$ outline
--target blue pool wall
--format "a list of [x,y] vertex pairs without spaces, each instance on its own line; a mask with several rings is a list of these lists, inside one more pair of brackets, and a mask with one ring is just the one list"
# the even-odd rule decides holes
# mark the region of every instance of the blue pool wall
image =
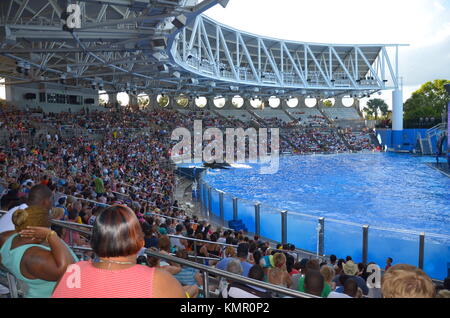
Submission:
[[[403,263],[419,266],[419,246],[420,238],[419,233],[410,233],[369,226],[368,261],[376,263],[384,268],[387,257],[393,257],[396,264]],[[335,254],[340,258],[345,258],[349,254],[355,262],[362,262],[362,248],[363,232],[362,225],[339,221],[325,218],[325,255]],[[317,230],[319,216],[303,215],[295,212],[287,212],[287,242],[294,244],[297,248],[316,253],[318,237]],[[424,271],[433,278],[441,280],[450,276],[450,246],[448,238],[435,237],[426,235],[425,240]],[[279,242],[282,242],[281,223],[281,209],[270,207],[261,203],[260,210],[260,236]],[[249,201],[238,198],[238,219],[242,220],[250,233],[255,233],[255,201]],[[224,192],[223,202],[224,218],[226,222],[233,220],[233,195]],[[211,187],[211,214],[220,219],[219,191]],[[205,174],[203,173],[199,187],[200,193],[199,197],[205,211],[209,207],[208,196],[208,185],[203,178]]]
[[[421,138],[425,138],[428,129],[405,129],[402,131],[394,131],[390,129],[376,129],[376,136],[380,135],[382,142],[382,147],[387,146],[388,149],[393,149],[396,151],[403,151],[412,152],[415,148],[418,137],[420,134]],[[433,136],[431,139],[433,153],[437,153],[437,137]],[[447,150],[447,145],[444,145],[444,154]]]

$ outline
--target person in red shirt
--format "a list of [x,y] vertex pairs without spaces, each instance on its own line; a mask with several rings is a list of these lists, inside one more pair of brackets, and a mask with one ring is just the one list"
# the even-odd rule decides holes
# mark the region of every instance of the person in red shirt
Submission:
[[385,270],[386,272],[391,266],[392,268],[393,259],[390,257],[388,257],[386,261],[386,265]]
[[41,184],[48,185],[49,181],[49,178],[46,176],[45,175],[41,181]]

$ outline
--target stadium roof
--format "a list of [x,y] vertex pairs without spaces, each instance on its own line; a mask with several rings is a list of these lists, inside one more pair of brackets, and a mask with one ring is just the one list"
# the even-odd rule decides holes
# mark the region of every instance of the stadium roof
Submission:
[[[320,95],[329,96],[370,92],[394,88],[399,85],[396,57],[392,58],[391,47],[399,48],[395,45],[341,45],[295,42],[259,36],[225,26],[200,14],[211,7],[220,3],[226,7],[226,0],[88,0],[74,1],[52,0],[5,0],[0,3],[1,77],[7,78],[9,84],[64,80],[69,85],[90,87],[93,83],[100,84],[107,92],[131,91],[153,93],[157,92],[205,95],[227,94],[260,95]],[[79,10],[81,21],[80,27],[62,29],[63,25],[73,21],[69,4],[75,4]]]

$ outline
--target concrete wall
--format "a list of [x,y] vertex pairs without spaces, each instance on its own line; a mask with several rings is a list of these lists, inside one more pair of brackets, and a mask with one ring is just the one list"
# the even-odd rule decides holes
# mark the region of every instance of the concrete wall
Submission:
[[[98,101],[99,99],[98,92],[91,89],[71,87],[54,83],[28,83],[30,84],[10,85],[6,85],[6,100],[12,104],[19,108],[24,108],[28,107],[33,108],[41,107],[46,112],[61,112],[71,110],[73,113],[87,107],[91,110],[104,110],[104,107],[98,107]],[[40,93],[50,94],[56,94],[80,96],[81,100],[81,104],[77,105],[65,103],[66,104],[58,103],[49,103],[46,97],[46,102],[40,102]],[[32,93],[36,94],[36,99],[27,100],[24,95],[28,93]],[[85,104],[85,100],[89,98],[94,99],[94,104]]]

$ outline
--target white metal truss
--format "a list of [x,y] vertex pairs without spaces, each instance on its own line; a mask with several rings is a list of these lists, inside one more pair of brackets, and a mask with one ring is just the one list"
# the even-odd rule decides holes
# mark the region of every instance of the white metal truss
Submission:
[[330,96],[348,94],[372,93],[381,90],[398,88],[398,56],[392,58],[393,54],[398,54],[398,45],[380,45],[374,44],[360,45],[323,44],[285,41],[251,34],[225,26],[203,15],[198,15],[191,26],[184,29],[175,37],[170,56],[173,62],[200,79],[216,81],[219,86],[239,85],[251,91],[258,87],[261,93],[269,93],[279,90],[324,95]]
[[[141,91],[158,91],[208,95],[223,94],[233,94],[237,91],[260,95],[272,95],[282,91],[287,94],[316,95],[362,94],[387,89],[395,89],[398,85],[398,45],[340,45],[294,42],[257,36],[222,25],[202,15],[204,11],[222,2],[220,0],[16,0],[1,0],[0,5],[0,69],[0,77],[7,77],[9,84],[48,81],[58,81],[62,75],[73,85],[88,86],[100,77],[108,91],[120,91],[129,83]],[[71,32],[62,30],[61,16],[67,4],[79,4],[81,11],[82,27]],[[31,66],[30,76],[25,76],[16,72],[16,62],[26,63]],[[187,27],[178,28],[171,22],[181,15],[185,15]],[[155,44],[155,40],[167,39],[167,45]]]

